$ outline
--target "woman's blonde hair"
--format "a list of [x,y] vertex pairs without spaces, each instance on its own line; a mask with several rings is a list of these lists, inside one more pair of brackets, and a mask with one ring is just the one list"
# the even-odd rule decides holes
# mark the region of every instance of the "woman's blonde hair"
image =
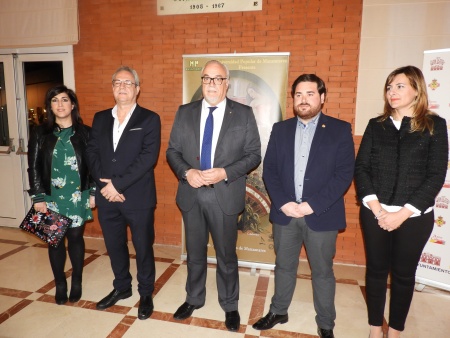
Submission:
[[417,96],[412,106],[413,108],[413,115],[411,119],[411,132],[419,131],[420,132],[429,131],[432,135],[434,126],[433,121],[429,116],[435,114],[428,109],[428,100],[426,83],[422,72],[419,68],[410,65],[402,67],[396,69],[389,74],[386,80],[384,88],[384,111],[381,117],[381,122],[392,116],[395,110],[390,105],[387,99],[386,95],[388,88],[396,75],[403,74],[407,77],[413,89],[417,91]]

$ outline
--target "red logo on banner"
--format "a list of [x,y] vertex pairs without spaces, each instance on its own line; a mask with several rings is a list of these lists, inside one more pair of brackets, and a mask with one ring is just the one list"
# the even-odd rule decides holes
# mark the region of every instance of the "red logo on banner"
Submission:
[[440,244],[445,245],[446,241],[440,236],[434,235],[430,238],[429,242],[437,244]]
[[448,198],[445,196],[438,196],[436,200],[435,207],[438,208],[444,209],[448,209],[449,202],[450,202]]
[[437,266],[440,266],[441,261],[441,257],[432,255],[432,254],[424,252],[421,256],[420,261],[421,262]]
[[438,71],[443,70],[444,64],[445,64],[445,60],[439,57],[436,57],[436,58],[430,61],[430,70],[433,71]]

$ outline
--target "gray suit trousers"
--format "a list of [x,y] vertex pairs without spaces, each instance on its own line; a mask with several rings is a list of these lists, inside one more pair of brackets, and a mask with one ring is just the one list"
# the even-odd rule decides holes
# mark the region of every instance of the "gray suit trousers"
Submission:
[[183,213],[187,254],[187,268],[188,272],[186,286],[187,297],[185,301],[192,305],[202,306],[205,302],[206,292],[207,260],[207,246],[210,233],[212,238],[217,260],[216,279],[219,303],[225,312],[238,310],[239,288],[238,263],[236,251],[237,231],[237,223],[238,215],[227,215],[222,212],[217,200],[214,188],[202,187],[196,189],[197,199],[192,209]]
[[273,233],[276,256],[275,279],[275,292],[271,302],[270,311],[280,315],[287,314],[288,309],[292,300],[296,284],[300,250],[304,242],[312,274],[313,301],[316,313],[316,322],[319,327],[325,329],[333,329],[335,325],[336,312],[334,303],[336,283],[333,268],[333,260],[336,250],[336,246],[337,230],[320,232],[311,230],[307,225],[304,218],[293,218],[288,225],[273,224]]

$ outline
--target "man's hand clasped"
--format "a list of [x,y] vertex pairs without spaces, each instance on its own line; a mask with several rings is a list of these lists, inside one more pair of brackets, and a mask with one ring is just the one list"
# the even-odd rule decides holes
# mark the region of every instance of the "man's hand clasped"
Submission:
[[212,169],[203,170],[193,169],[189,169],[186,175],[186,179],[189,184],[194,188],[199,188],[203,186],[207,186],[213,184],[215,184],[227,178],[225,169],[221,168],[210,168]]
[[294,202],[289,202],[287,203],[281,207],[281,211],[287,216],[295,218],[300,218],[313,213],[312,209],[307,202],[298,203]]
[[111,181],[111,179],[107,179],[101,178],[100,181],[106,183],[107,183],[100,191],[103,197],[104,197],[110,202],[123,202],[126,200],[125,199],[124,195],[119,193],[115,188]]

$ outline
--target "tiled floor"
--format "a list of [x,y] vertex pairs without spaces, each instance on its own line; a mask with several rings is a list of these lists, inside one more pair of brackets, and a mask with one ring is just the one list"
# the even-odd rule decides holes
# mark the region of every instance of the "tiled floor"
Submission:
[[[317,337],[311,289],[310,272],[306,263],[302,262],[299,269],[297,287],[289,312],[289,322],[268,331],[261,332],[252,329],[251,325],[267,311],[273,291],[273,272],[259,269],[252,275],[249,268],[240,268],[240,301],[241,327],[238,333],[228,332],[224,325],[224,314],[218,304],[215,283],[215,266],[211,265],[208,272],[207,288],[208,296],[204,307],[194,312],[193,317],[183,321],[175,321],[171,315],[185,299],[186,264],[180,259],[181,248],[155,245],[157,280],[154,295],[155,311],[149,319],[142,321],[137,319],[137,304],[140,298],[133,284],[133,296],[104,311],[95,311],[95,304],[112,290],[112,274],[108,257],[102,240],[87,238],[82,300],[77,303],[59,306],[54,303],[54,285],[48,260],[46,246],[30,235],[17,229],[0,228],[0,337],[158,337],[205,337],[295,337],[302,338]],[[368,334],[367,319],[364,296],[364,267],[335,265],[337,284],[336,302],[337,312],[335,335],[340,338],[365,338]],[[424,338],[445,337],[450,330],[449,312],[450,308],[450,293],[427,287],[420,293],[416,291],[403,338]],[[71,267],[68,261],[66,268],[70,288]],[[136,274],[133,256],[132,256],[132,275]]]

